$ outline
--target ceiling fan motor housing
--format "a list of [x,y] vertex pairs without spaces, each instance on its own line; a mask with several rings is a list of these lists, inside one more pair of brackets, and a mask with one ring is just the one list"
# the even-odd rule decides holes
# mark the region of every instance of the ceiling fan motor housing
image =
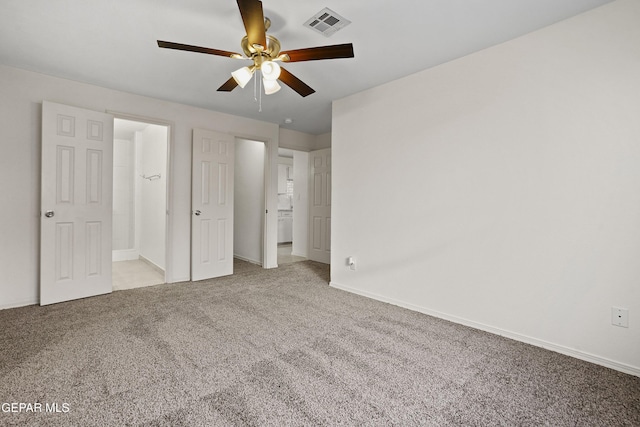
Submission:
[[267,42],[267,46],[263,48],[263,47],[257,45],[251,46],[249,45],[248,36],[243,37],[241,42],[241,46],[245,55],[249,58],[256,59],[256,57],[260,57],[272,60],[277,58],[280,54],[281,49],[281,45],[278,39],[271,35],[267,35],[266,38]]

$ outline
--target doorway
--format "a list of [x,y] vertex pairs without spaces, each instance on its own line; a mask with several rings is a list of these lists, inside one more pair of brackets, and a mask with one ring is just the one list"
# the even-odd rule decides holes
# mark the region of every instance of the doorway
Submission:
[[113,162],[113,221],[112,244],[113,290],[129,289],[166,283],[166,233],[168,142],[169,130],[168,126],[127,119],[114,118]]
[[265,142],[239,138],[235,138],[235,147],[234,192],[234,237],[233,242],[234,272],[251,267],[242,263],[249,263],[259,266],[263,266],[265,217],[265,169],[266,147]]
[[308,212],[308,153],[290,149],[279,148],[278,167],[278,265],[307,260]]

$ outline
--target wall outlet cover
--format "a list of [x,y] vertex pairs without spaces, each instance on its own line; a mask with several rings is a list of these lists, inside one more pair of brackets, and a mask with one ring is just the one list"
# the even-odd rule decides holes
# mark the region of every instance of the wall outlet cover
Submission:
[[616,326],[628,328],[629,326],[628,309],[624,308],[616,307],[612,307],[612,324]]

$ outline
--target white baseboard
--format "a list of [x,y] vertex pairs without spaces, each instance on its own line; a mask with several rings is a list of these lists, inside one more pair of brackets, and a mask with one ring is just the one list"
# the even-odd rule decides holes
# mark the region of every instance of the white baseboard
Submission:
[[408,309],[470,327],[549,350],[592,363],[616,370],[621,372],[640,377],[640,368],[622,363],[599,356],[542,340],[532,337],[494,327],[466,319],[432,310],[413,304],[361,290],[342,285],[335,282],[330,282],[331,287]]
[[32,305],[38,305],[40,300],[36,300],[30,299],[29,300],[17,301],[5,304],[0,304],[0,310],[15,308],[17,308]]
[[261,266],[262,266],[262,262],[244,257],[239,255],[234,254],[234,258],[254,264]]
[[116,262],[133,260],[137,260],[139,257],[139,251],[134,249],[128,250],[112,250],[112,262]]
[[141,255],[140,254],[139,259],[147,264],[159,273],[163,275],[164,277],[165,273],[165,270],[160,266],[156,264],[152,261],[145,257]]
[[183,276],[181,277],[176,277],[169,279],[171,280],[166,282],[168,283],[176,283],[187,282],[191,281],[191,278],[188,276]]

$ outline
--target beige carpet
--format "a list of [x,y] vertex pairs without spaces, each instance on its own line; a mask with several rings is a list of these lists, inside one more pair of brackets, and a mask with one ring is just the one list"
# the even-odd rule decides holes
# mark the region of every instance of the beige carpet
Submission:
[[640,379],[555,353],[333,289],[328,286],[328,266],[307,261],[268,271],[246,265],[242,273],[221,279],[189,283],[159,285],[44,307],[34,306],[0,311],[0,404],[37,403],[61,410],[57,413],[0,411],[0,425],[103,426],[134,425],[162,426],[365,425],[497,426],[538,425],[565,426],[640,426]]

